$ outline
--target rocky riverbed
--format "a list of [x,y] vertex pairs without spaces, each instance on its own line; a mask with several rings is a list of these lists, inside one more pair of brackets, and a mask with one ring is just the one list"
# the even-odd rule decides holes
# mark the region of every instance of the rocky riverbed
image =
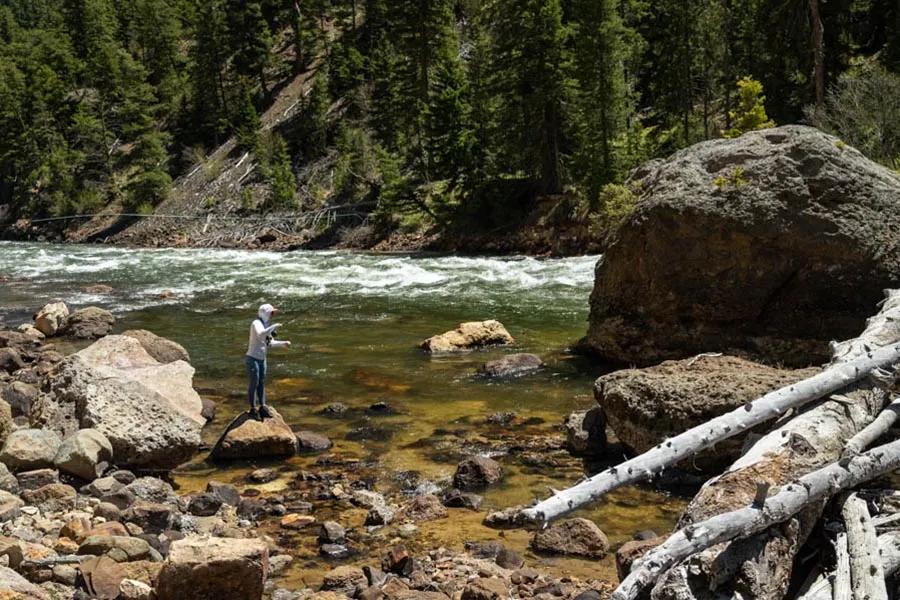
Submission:
[[[142,329],[117,334],[114,314],[96,307],[72,311],[61,301],[40,308],[29,323],[0,332],[0,576],[0,582],[23,598],[175,599],[180,598],[468,598],[602,598],[614,582],[613,543],[591,520],[576,518],[535,536],[525,531],[494,531],[481,524],[487,512],[482,494],[523,469],[581,471],[581,458],[602,455],[607,445],[605,421],[590,411],[572,414],[563,426],[504,412],[480,416],[479,435],[449,428],[421,439],[416,445],[457,466],[449,480],[432,480],[414,472],[395,472],[392,486],[377,491],[374,484],[382,479],[378,460],[344,454],[327,435],[309,429],[293,430],[278,413],[261,422],[240,417],[228,428],[228,408],[217,417],[215,402],[197,393],[189,353],[181,345]],[[434,352],[454,352],[475,346],[514,343],[500,322],[469,323],[425,343]],[[544,367],[542,360],[514,353],[483,368],[481,377],[521,377]],[[348,431],[347,438],[375,439],[388,433],[373,424]],[[328,419],[346,419],[355,409],[334,402],[323,409]],[[382,401],[365,409],[370,415],[391,414],[396,408]],[[633,493],[622,505],[639,508]]]

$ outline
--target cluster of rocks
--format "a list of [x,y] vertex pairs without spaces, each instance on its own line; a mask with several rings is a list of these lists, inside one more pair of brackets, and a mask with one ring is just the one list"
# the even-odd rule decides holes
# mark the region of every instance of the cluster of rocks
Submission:
[[80,339],[96,339],[111,333],[116,318],[107,310],[91,306],[71,311],[64,301],[55,301],[46,305],[34,314],[34,328],[45,336],[50,337],[64,335]]
[[361,600],[503,600],[511,598],[532,598],[540,600],[598,600],[607,597],[612,588],[608,583],[596,580],[584,581],[572,577],[552,578],[526,566],[521,557],[498,542],[470,543],[467,553],[453,552],[443,548],[430,551],[420,556],[413,556],[403,544],[393,545],[385,551],[380,565],[352,566],[341,566],[326,574],[320,592],[300,591],[272,597],[280,600],[343,600],[354,598]]
[[[456,328],[429,338],[420,343],[419,347],[427,353],[433,355],[441,355],[468,352],[488,347],[507,346],[514,344],[515,340],[502,323],[496,320],[461,322]],[[476,370],[476,377],[496,379],[519,377],[539,370],[545,366],[543,361],[539,356],[529,353],[516,353],[486,362]]]

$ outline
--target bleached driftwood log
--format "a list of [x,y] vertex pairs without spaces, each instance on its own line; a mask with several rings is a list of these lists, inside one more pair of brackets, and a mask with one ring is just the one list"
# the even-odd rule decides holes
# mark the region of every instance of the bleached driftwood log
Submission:
[[874,525],[866,501],[854,494],[850,494],[845,498],[841,511],[846,530],[853,597],[856,600],[887,600],[888,597],[883,566]]
[[836,567],[834,583],[834,591],[833,600],[852,600],[852,586],[848,540],[846,532],[840,532],[837,537],[836,544]]
[[[725,473],[707,482],[688,506],[678,524],[682,527],[749,504],[754,498],[758,483],[778,486],[839,459],[847,443],[866,427],[881,410],[889,396],[883,388],[891,381],[879,378],[863,380],[841,390],[834,396],[814,403],[799,414],[781,423],[772,431],[755,442]],[[691,558],[690,563],[676,566],[659,581],[652,593],[654,600],[679,600],[738,595],[763,600],[779,600],[784,597],[790,583],[795,558],[824,507],[823,503],[809,508],[789,520],[756,536],[727,543],[707,550]],[[855,360],[875,347],[900,342],[900,292],[886,292],[886,301],[879,313],[868,320],[866,329],[859,337],[834,346],[834,361]]]
[[843,454],[844,458],[849,458],[858,454],[875,442],[890,429],[900,416],[900,398],[895,398],[876,418],[876,419],[856,435],[848,442]]
[[[846,545],[847,536],[843,532],[839,534],[836,542],[837,560],[837,568],[834,575],[822,572],[807,582],[798,594],[798,600],[851,600],[852,596],[850,577],[849,556]],[[878,545],[884,570],[885,577],[890,577],[900,571],[900,531],[891,531],[878,536]],[[844,540],[842,546],[840,540]]]
[[850,460],[845,466],[837,462],[803,476],[796,482],[786,485],[767,499],[761,507],[753,505],[718,515],[676,531],[663,543],[650,551],[633,565],[632,570],[610,597],[614,600],[633,600],[672,566],[695,554],[722,542],[751,536],[776,524],[785,522],[805,508],[819,503],[840,491],[851,488],[900,467],[900,439],[873,449]]
[[874,371],[890,368],[900,360],[900,290],[889,290],[880,313],[868,320],[866,329],[859,337],[835,345],[833,349],[834,359],[830,366],[815,376],[769,393],[743,407],[720,416],[674,437],[640,455],[599,473],[574,486],[558,492],[549,498],[520,512],[522,520],[540,523],[556,518],[592,501],[621,486],[652,478],[663,470],[702,450],[713,446],[718,442],[744,432],[761,423],[784,415],[786,411],[798,408],[867,378]]

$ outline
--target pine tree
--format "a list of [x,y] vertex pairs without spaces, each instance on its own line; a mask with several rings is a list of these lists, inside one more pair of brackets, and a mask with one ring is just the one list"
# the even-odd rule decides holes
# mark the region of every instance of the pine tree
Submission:
[[774,123],[767,115],[764,104],[763,86],[760,82],[750,77],[745,77],[736,82],[739,91],[737,108],[730,114],[734,126],[725,133],[725,137],[737,137],[746,132],[774,127]]
[[237,103],[236,112],[233,118],[232,127],[235,133],[237,145],[241,150],[250,151],[255,149],[257,145],[261,120],[254,104],[249,82],[243,80],[239,85],[241,93]]
[[224,0],[197,0],[192,15],[194,34],[194,43],[190,50],[191,68],[191,126],[194,134],[204,141],[221,142],[220,137],[228,128],[230,108],[226,83],[226,65],[228,57],[226,52],[227,28]]
[[258,81],[263,95],[268,93],[266,74],[272,42],[268,24],[263,15],[261,2],[252,0],[227,0],[227,7],[229,46],[233,53],[234,66],[238,75],[248,79],[254,78]]
[[622,19],[620,0],[576,0],[573,10],[575,17],[574,29],[575,71],[578,83],[578,165],[585,184],[585,194],[593,201],[598,197],[603,185],[617,179],[620,172],[620,162],[616,154],[616,141],[625,134],[628,119],[634,112],[634,101],[626,78],[625,65],[631,52],[638,46],[635,32],[627,28]]
[[560,0],[500,0],[493,15],[495,43],[494,56],[494,92],[499,100],[500,128],[506,133],[503,151],[505,163],[515,171],[520,169],[534,182],[539,193],[554,194],[563,190],[562,151],[564,139],[565,107],[570,96],[565,73],[565,31],[563,26]]

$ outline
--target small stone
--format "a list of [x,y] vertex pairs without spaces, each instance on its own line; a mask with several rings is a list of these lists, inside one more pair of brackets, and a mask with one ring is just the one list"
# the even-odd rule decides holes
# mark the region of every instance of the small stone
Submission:
[[278,479],[279,475],[275,469],[269,468],[263,468],[252,471],[247,478],[254,483],[267,483]]
[[411,574],[415,566],[414,561],[405,546],[398,544],[389,548],[382,560],[382,568],[387,572],[393,573],[402,576],[407,576]]
[[270,574],[275,575],[279,574],[286,570],[293,561],[293,557],[288,554],[278,554],[270,557],[269,562],[270,570]]
[[316,518],[311,515],[291,513],[283,517],[280,522],[280,527],[288,529],[302,529],[316,522]]
[[598,591],[594,590],[586,590],[573,598],[573,600],[603,600],[603,596]]
[[463,491],[471,491],[485,488],[499,481],[502,477],[502,471],[501,466],[497,462],[490,458],[482,456],[476,456],[464,460],[458,465],[453,481],[455,487]]
[[480,508],[483,501],[483,497],[474,493],[464,492],[458,489],[453,489],[443,496],[443,502],[444,506],[452,508],[465,508],[476,511]]
[[223,504],[227,504],[235,507],[240,504],[241,498],[239,491],[235,486],[228,484],[215,481],[211,481],[207,483],[206,492],[212,494],[218,498]]
[[119,585],[119,598],[116,600],[152,600],[155,594],[152,587],[142,582],[130,579],[123,579]]
[[356,594],[357,590],[367,587],[367,579],[362,569],[356,566],[345,565],[335,568],[324,575],[322,586],[322,590],[342,593],[352,597]]
[[209,493],[204,493],[192,498],[188,506],[188,512],[193,515],[198,516],[211,516],[216,514],[222,505],[222,501],[217,495]]
[[468,584],[461,595],[462,600],[506,600],[509,596],[508,586],[501,580],[497,578],[491,578],[481,577]]
[[102,474],[103,468],[111,462],[113,457],[113,449],[111,443],[104,434],[95,429],[83,429],[74,433],[63,441],[54,459],[55,466],[62,472],[87,480],[93,480]]
[[414,498],[401,508],[397,516],[400,519],[407,519],[415,522],[435,520],[447,517],[448,513],[438,497],[431,495],[422,495]]
[[405,539],[408,539],[416,536],[419,530],[417,526],[411,523],[404,523],[397,528],[397,532],[399,536]]
[[377,505],[371,507],[366,517],[365,525],[372,526],[381,526],[389,524],[394,520],[396,512],[393,508],[383,504]]
[[332,442],[328,437],[311,431],[301,431],[296,433],[299,451],[302,453],[313,453],[326,451],[332,447]]
[[338,544],[343,543],[346,537],[346,531],[339,523],[332,521],[327,521],[322,524],[319,536],[319,541],[325,543]]
[[645,540],[633,540],[625,543],[615,552],[615,561],[617,573],[621,582],[630,572],[633,563],[641,558],[649,551],[663,542],[664,538],[660,537],[657,537]]

